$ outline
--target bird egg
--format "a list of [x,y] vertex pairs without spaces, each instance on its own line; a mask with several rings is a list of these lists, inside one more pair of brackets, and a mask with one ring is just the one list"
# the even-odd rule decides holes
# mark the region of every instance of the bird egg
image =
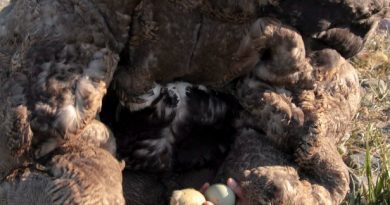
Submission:
[[213,205],[235,205],[235,195],[232,189],[227,186],[223,184],[215,184],[211,186],[210,186],[205,193],[206,199],[211,202],[215,204]]

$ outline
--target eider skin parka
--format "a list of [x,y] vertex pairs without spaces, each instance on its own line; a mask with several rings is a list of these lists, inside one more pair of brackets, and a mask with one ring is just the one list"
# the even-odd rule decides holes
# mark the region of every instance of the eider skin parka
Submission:
[[[347,59],[358,53],[382,16],[387,12],[389,4],[387,0],[188,0],[13,0],[0,13],[0,122],[0,204],[26,204],[36,199],[36,203],[49,204],[54,200],[60,204],[125,204],[155,204],[170,199],[164,194],[190,184],[195,186],[196,172],[180,177],[175,172],[170,176],[158,177],[126,170],[121,174],[123,166],[115,157],[116,147],[111,131],[98,120],[103,98],[109,88],[118,96],[120,105],[131,110],[131,105],[141,103],[139,97],[153,89],[156,84],[164,85],[178,80],[203,85],[209,89],[232,93],[243,107],[235,124],[237,130],[236,139],[227,157],[218,169],[210,171],[211,175],[206,179],[221,182],[232,176],[241,183],[250,204],[340,204],[348,191],[349,178],[347,168],[335,147],[350,133],[350,124],[359,107],[361,97],[357,73]],[[11,197],[20,194],[23,190],[32,190],[29,202]],[[38,194],[34,187],[44,188],[38,181],[47,182],[53,190]],[[143,197],[149,185],[153,187],[154,192],[147,197]],[[89,170],[97,177],[90,179]]]

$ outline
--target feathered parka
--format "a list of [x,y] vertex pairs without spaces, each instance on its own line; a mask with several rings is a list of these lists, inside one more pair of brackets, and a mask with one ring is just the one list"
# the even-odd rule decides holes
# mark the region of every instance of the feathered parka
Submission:
[[[74,200],[85,204],[100,199],[103,203],[107,199],[123,203],[122,196],[107,195],[95,196],[105,182],[95,181],[87,177],[90,170],[100,170],[94,179],[105,179],[106,169],[118,173],[120,167],[112,156],[99,148],[111,144],[106,131],[99,132],[91,125],[100,109],[103,97],[111,81],[121,103],[129,109],[157,83],[164,84],[179,80],[205,85],[214,89],[220,89],[237,78],[241,78],[234,90],[245,110],[237,124],[240,131],[232,149],[220,170],[219,179],[234,177],[240,181],[251,204],[340,204],[348,190],[348,172],[335,146],[349,130],[349,124],[359,107],[360,91],[356,70],[345,60],[358,53],[389,4],[384,0],[314,0],[310,1],[292,0],[214,0],[142,0],[29,0],[14,0],[0,14],[0,82],[3,86],[0,90],[0,122],[1,174],[8,177],[1,183],[0,200],[25,200],[12,198],[25,188],[31,190],[38,178],[54,187],[60,185],[60,195],[53,200],[60,203]],[[88,133],[99,133],[105,136],[96,140],[84,141],[95,146],[84,148],[67,144],[75,139],[88,137]],[[28,167],[37,158],[43,160],[44,170]],[[44,205],[49,200],[46,193],[38,193],[37,201]],[[62,184],[62,177],[72,178],[72,189]],[[118,178],[113,179],[112,193],[119,194]],[[100,160],[107,160],[116,165],[101,168]],[[70,189],[73,197],[64,198]],[[120,57],[120,65],[113,78]],[[76,187],[81,187],[87,191],[78,191]]]
[[6,89],[0,95],[7,95],[7,101],[2,97],[2,106],[4,115],[0,115],[0,121],[10,128],[11,125],[17,123],[17,117],[12,117],[11,112],[22,107],[26,111],[23,117],[25,129],[32,131],[33,135],[31,142],[36,156],[43,156],[65,140],[78,136],[82,131],[95,117],[101,106],[101,101],[111,80],[119,59],[119,54],[127,41],[132,11],[139,1],[73,0],[45,0],[41,1],[33,0],[29,1],[15,0],[0,13],[0,84],[6,85],[15,83],[12,79],[18,78],[14,88]]
[[48,155],[36,162],[26,164],[15,169],[5,178],[0,182],[0,203],[12,205],[24,204],[39,205],[55,205],[72,204],[93,205],[97,204],[108,205],[125,205],[122,184],[122,176],[123,164],[118,161],[106,150],[86,144],[82,141],[72,142],[68,141],[55,149]]

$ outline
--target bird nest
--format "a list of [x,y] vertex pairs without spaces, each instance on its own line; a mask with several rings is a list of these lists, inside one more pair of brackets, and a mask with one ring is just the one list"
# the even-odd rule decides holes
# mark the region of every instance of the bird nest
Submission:
[[349,172],[335,146],[345,141],[360,102],[360,88],[357,73],[354,68],[346,59],[359,52],[367,38],[385,12],[387,1],[319,1],[305,2],[291,0],[281,1],[203,1],[190,0],[180,1],[107,1],[83,0],[73,1],[51,0],[47,1],[14,1],[0,13],[0,79],[3,85],[0,89],[0,172],[2,179],[0,186],[0,202],[11,204],[80,204],[161,204],[167,203],[172,190],[190,187],[198,188],[205,182],[224,182],[230,176],[239,182],[249,204],[340,204],[349,189]]

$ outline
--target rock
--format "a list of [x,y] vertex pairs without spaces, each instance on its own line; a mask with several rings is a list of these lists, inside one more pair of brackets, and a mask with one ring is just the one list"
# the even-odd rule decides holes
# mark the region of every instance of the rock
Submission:
[[[365,165],[366,155],[363,151],[362,153],[357,153],[349,155],[347,159],[346,158],[346,163],[351,167],[358,170],[362,169]],[[376,156],[370,156],[371,168],[374,170],[380,169],[381,165],[381,160]]]

